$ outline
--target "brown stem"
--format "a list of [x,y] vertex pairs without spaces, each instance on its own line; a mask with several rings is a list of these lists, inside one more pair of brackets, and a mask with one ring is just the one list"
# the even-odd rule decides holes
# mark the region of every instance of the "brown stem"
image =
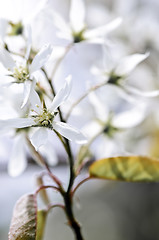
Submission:
[[73,213],[72,206],[72,199],[71,194],[66,193],[64,196],[65,207],[65,211],[68,221],[69,226],[71,227],[74,233],[76,240],[84,240],[84,239],[81,232],[81,228],[79,224],[76,220]]

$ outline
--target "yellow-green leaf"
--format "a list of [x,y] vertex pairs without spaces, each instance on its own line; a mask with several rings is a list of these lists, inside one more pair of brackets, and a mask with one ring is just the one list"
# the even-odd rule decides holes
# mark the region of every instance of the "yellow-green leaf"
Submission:
[[152,158],[141,156],[119,156],[121,157],[108,158],[99,160],[95,162],[90,166],[89,170],[90,176],[105,179],[117,180],[121,181],[142,182],[159,182],[159,161]]
[[47,213],[45,210],[39,210],[37,216],[37,233],[36,240],[42,240],[43,238],[46,221]]
[[37,217],[37,205],[35,197],[33,194],[28,194],[30,195],[25,195],[20,198],[17,202],[14,209],[10,229],[9,236],[9,240],[35,240],[36,238]]

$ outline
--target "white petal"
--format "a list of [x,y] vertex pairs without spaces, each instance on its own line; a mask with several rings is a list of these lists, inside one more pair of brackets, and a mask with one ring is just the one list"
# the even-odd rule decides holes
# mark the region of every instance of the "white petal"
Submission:
[[25,81],[24,83],[23,98],[23,102],[21,108],[23,108],[28,102],[31,91],[32,82],[30,81]]
[[131,73],[130,72],[134,70],[135,67],[141,62],[146,59],[149,55],[149,53],[144,53],[146,54],[134,54],[126,57],[121,60],[120,61],[115,70],[116,75],[121,76],[127,75]]
[[90,139],[97,135],[98,133],[102,131],[103,127],[103,126],[99,124],[100,123],[94,120],[90,122],[88,122],[90,123],[86,125],[82,128],[82,132]]
[[3,42],[4,40],[4,38],[6,35],[8,24],[8,20],[1,18],[0,19],[0,37]]
[[116,148],[115,142],[114,139],[108,137],[104,135],[100,135],[99,139],[97,139],[97,141],[93,144],[92,149],[93,153],[94,153],[96,158],[98,159],[102,158],[106,158],[112,156],[112,154]]
[[142,104],[129,110],[116,115],[112,120],[112,125],[117,128],[122,128],[124,129],[134,127],[141,123],[144,119],[146,114],[146,108],[145,104]]
[[109,112],[108,108],[107,108],[106,104],[104,104],[102,103],[94,92],[91,92],[88,96],[89,100],[93,106],[94,108],[94,110],[96,114],[96,118],[97,118],[105,122],[108,120]]
[[155,97],[159,96],[159,90],[147,91],[143,91],[139,90],[136,88],[129,86],[123,86],[123,89],[129,94],[131,94],[142,97],[149,97],[147,98]]
[[47,141],[48,137],[48,133],[46,128],[42,127],[39,128],[39,129],[35,131],[35,132],[32,136],[30,140],[31,140],[32,145],[34,146],[37,151],[38,149],[41,145],[44,145]]
[[0,48],[0,61],[7,70],[9,69],[10,70],[14,70],[12,69],[16,66],[14,61],[9,52],[5,49],[1,47]]
[[34,11],[30,11],[32,12],[26,16],[25,17],[23,20],[23,21],[25,25],[32,22],[30,21],[34,21],[33,20],[37,15],[45,6],[47,4],[47,0],[40,0],[42,1],[38,1],[36,7],[35,6]]
[[53,53],[50,58],[51,61],[58,61],[56,60],[60,58],[65,54],[66,48],[67,47],[61,46],[54,46],[54,50]]
[[92,66],[90,70],[93,75],[97,76],[101,76],[104,71],[103,71],[99,68],[96,66]]
[[15,177],[21,174],[25,169],[27,165],[26,155],[25,150],[25,142],[24,135],[18,135],[14,140],[14,142],[11,153],[8,166],[8,172],[10,176]]
[[82,40],[80,44],[84,43],[85,44],[101,44],[99,45],[105,44],[105,39],[100,37],[98,38],[87,39],[83,41]]
[[71,26],[75,32],[81,32],[79,31],[83,30],[84,26],[85,13],[85,9],[84,0],[73,0],[71,1],[70,12],[70,20]]
[[84,36],[87,39],[95,38],[99,37],[103,37],[107,34],[115,29],[121,24],[122,20],[121,18],[118,18],[109,23],[99,27],[95,28],[94,29],[85,31]]
[[33,88],[31,91],[30,97],[31,109],[31,110],[35,111],[33,113],[33,115],[36,113],[40,114],[42,110],[41,104],[42,105],[38,94],[37,93]]
[[73,37],[71,32],[67,33],[66,32],[62,32],[58,31],[57,33],[56,31],[56,36],[61,39],[65,39],[66,41],[66,45],[68,45],[72,43],[73,41]]
[[0,130],[3,130],[5,127],[5,129],[10,128],[22,128],[29,127],[33,125],[35,125],[35,123],[33,119],[29,118],[16,118],[14,119],[0,120]]
[[65,21],[62,17],[63,16],[60,16],[57,12],[51,11],[51,13],[53,17],[53,19],[52,19],[55,26],[59,29],[61,33],[64,33],[63,37],[64,39],[65,37],[64,38],[65,34],[67,36],[71,36],[71,30],[69,26],[67,25]]
[[80,144],[84,144],[87,143],[87,140],[85,136],[77,129],[73,127],[72,126],[62,122],[55,122],[54,120],[53,124],[53,128],[63,136],[71,141],[73,141]]
[[32,39],[31,28],[29,25],[25,27],[27,42],[27,47],[25,55],[25,59],[28,60],[29,58],[30,53],[31,49]]
[[31,65],[30,66],[30,73],[32,73],[40,69],[48,60],[51,55],[52,51],[53,50],[51,45],[45,45],[34,58]]
[[52,143],[48,141],[47,144],[44,145],[40,147],[39,152],[46,158],[47,162],[50,166],[55,166],[58,162],[58,158],[55,151],[53,147],[53,144]]
[[53,112],[63,103],[66,101],[70,94],[72,86],[72,77],[69,75],[66,79],[64,87],[62,88],[61,89],[56,95],[54,98],[52,103],[50,107],[49,108],[50,111]]

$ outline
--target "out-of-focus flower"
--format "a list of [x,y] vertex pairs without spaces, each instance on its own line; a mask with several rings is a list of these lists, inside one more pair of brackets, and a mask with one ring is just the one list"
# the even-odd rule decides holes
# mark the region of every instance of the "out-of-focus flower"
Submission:
[[[3,32],[3,35],[0,34],[0,37],[2,37],[3,42],[6,35],[6,34],[12,36],[17,36],[23,34],[23,32],[26,26],[31,24],[31,23],[38,14],[45,6],[47,2],[47,0],[33,1],[23,1],[23,2],[18,0],[12,1],[8,0],[3,3],[1,7],[0,14],[2,17],[0,20],[1,25],[0,30],[2,30],[2,26],[4,31],[0,31],[0,33]],[[9,8],[7,7],[10,6]]]
[[60,30],[57,34],[59,38],[65,39],[70,43],[76,43],[83,42],[88,43],[103,44],[105,41],[104,37],[110,32],[114,30],[116,28],[121,24],[122,20],[121,18],[117,18],[111,22],[102,26],[92,29],[87,29],[87,27],[85,23],[85,8],[84,1],[82,0],[72,0],[71,2],[69,18],[70,22],[68,23],[57,13],[56,12],[52,12],[53,17],[55,26]]
[[129,110],[123,111],[118,113],[111,112],[106,104],[106,101],[102,102],[95,93],[89,93],[89,100],[94,110],[94,115],[90,117],[93,119],[83,128],[85,133],[89,138],[90,142],[98,142],[98,144],[93,145],[92,150],[96,157],[109,157],[115,154],[125,154],[126,152],[123,146],[124,139],[123,135],[125,131],[138,125],[145,119],[146,115],[146,106],[143,102],[135,106],[129,106]]
[[128,84],[127,83],[127,79],[131,72],[135,69],[137,65],[146,59],[149,55],[149,53],[141,54],[134,54],[124,57],[121,59],[114,59],[111,55],[110,56],[108,51],[106,52],[105,50],[104,63],[104,68],[102,69],[97,68],[99,67],[93,66],[91,70],[94,75],[99,76],[100,76],[103,81],[105,81],[106,84],[110,84],[116,88],[124,97],[125,95],[126,94],[135,95],[143,97],[155,97],[159,95],[159,90],[149,91],[145,92],[138,89]]

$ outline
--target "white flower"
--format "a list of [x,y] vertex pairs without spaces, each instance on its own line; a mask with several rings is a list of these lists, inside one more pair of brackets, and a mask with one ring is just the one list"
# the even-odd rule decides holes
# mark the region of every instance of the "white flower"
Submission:
[[[0,16],[5,20],[6,25],[5,30],[6,30],[5,33],[9,33],[11,35],[16,35],[23,34],[23,31],[28,24],[30,25],[31,23],[39,13],[45,6],[47,2],[47,0],[34,1],[34,2],[29,0],[25,1],[13,0],[15,1],[9,0],[7,0],[1,4],[0,12]],[[1,21],[0,19],[0,23],[5,23]],[[6,36],[4,35],[3,35],[4,37]]]
[[25,56],[25,59],[21,59],[21,61],[19,62],[15,62],[10,53],[5,49],[1,47],[0,48],[0,61],[6,69],[10,77],[8,79],[10,83],[24,84],[24,99],[22,104],[22,108],[26,104],[28,100],[31,93],[31,89],[34,88],[35,84],[33,76],[35,72],[41,68],[48,60],[52,52],[52,46],[50,45],[45,45],[37,54],[30,65],[28,61],[31,47],[31,41],[29,36],[28,38],[28,44]]
[[70,93],[71,89],[71,77],[69,76],[66,80],[64,87],[59,91],[53,100],[50,106],[48,107],[44,107],[43,108],[38,95],[34,90],[32,96],[31,94],[31,99],[30,101],[32,105],[32,109],[30,114],[28,117],[24,118],[18,118],[14,119],[2,120],[0,122],[1,129],[8,128],[19,128],[34,127],[38,127],[38,128],[34,133],[31,138],[31,141],[33,145],[36,149],[37,150],[40,146],[45,144],[48,138],[48,134],[47,130],[50,129],[56,131],[66,138],[77,143],[82,144],[86,143],[86,139],[84,135],[77,129],[66,123],[62,122],[55,121],[54,119],[57,114],[57,109],[60,105],[66,101]]
[[127,56],[117,60],[113,58],[111,54],[109,54],[109,51],[104,51],[104,69],[100,69],[94,66],[92,67],[91,71],[94,75],[99,76],[108,84],[109,84],[115,88],[122,97],[126,98],[131,101],[133,100],[130,95],[134,95],[142,97],[155,97],[159,95],[159,90],[149,91],[144,92],[128,84],[127,83],[127,78],[130,74],[136,67],[137,65],[146,59],[149,55],[149,53],[142,54],[138,54],[138,53]]
[[101,99],[97,97],[96,93],[89,93],[89,100],[94,110],[94,115],[91,116],[91,121],[84,127],[83,131],[89,138],[91,143],[93,138],[94,140],[91,148],[96,157],[109,157],[115,154],[124,154],[124,150],[126,152],[123,145],[125,134],[124,136],[124,131],[134,127],[138,125],[145,119],[146,113],[146,105],[143,103],[138,104],[135,106],[129,106],[129,110],[123,111],[118,113],[112,112],[109,109],[106,101],[101,101]]
[[65,39],[71,43],[78,43],[82,41],[90,43],[104,44],[104,39],[103,39],[108,33],[112,31],[116,28],[121,24],[121,18],[117,18],[111,22],[102,26],[92,29],[87,29],[85,22],[85,7],[84,0],[72,0],[71,3],[70,7],[69,20],[70,20],[69,24],[65,22],[65,21],[62,16],[61,17],[58,13],[52,12],[53,17],[55,26],[59,29],[59,32],[57,33],[58,37]]

